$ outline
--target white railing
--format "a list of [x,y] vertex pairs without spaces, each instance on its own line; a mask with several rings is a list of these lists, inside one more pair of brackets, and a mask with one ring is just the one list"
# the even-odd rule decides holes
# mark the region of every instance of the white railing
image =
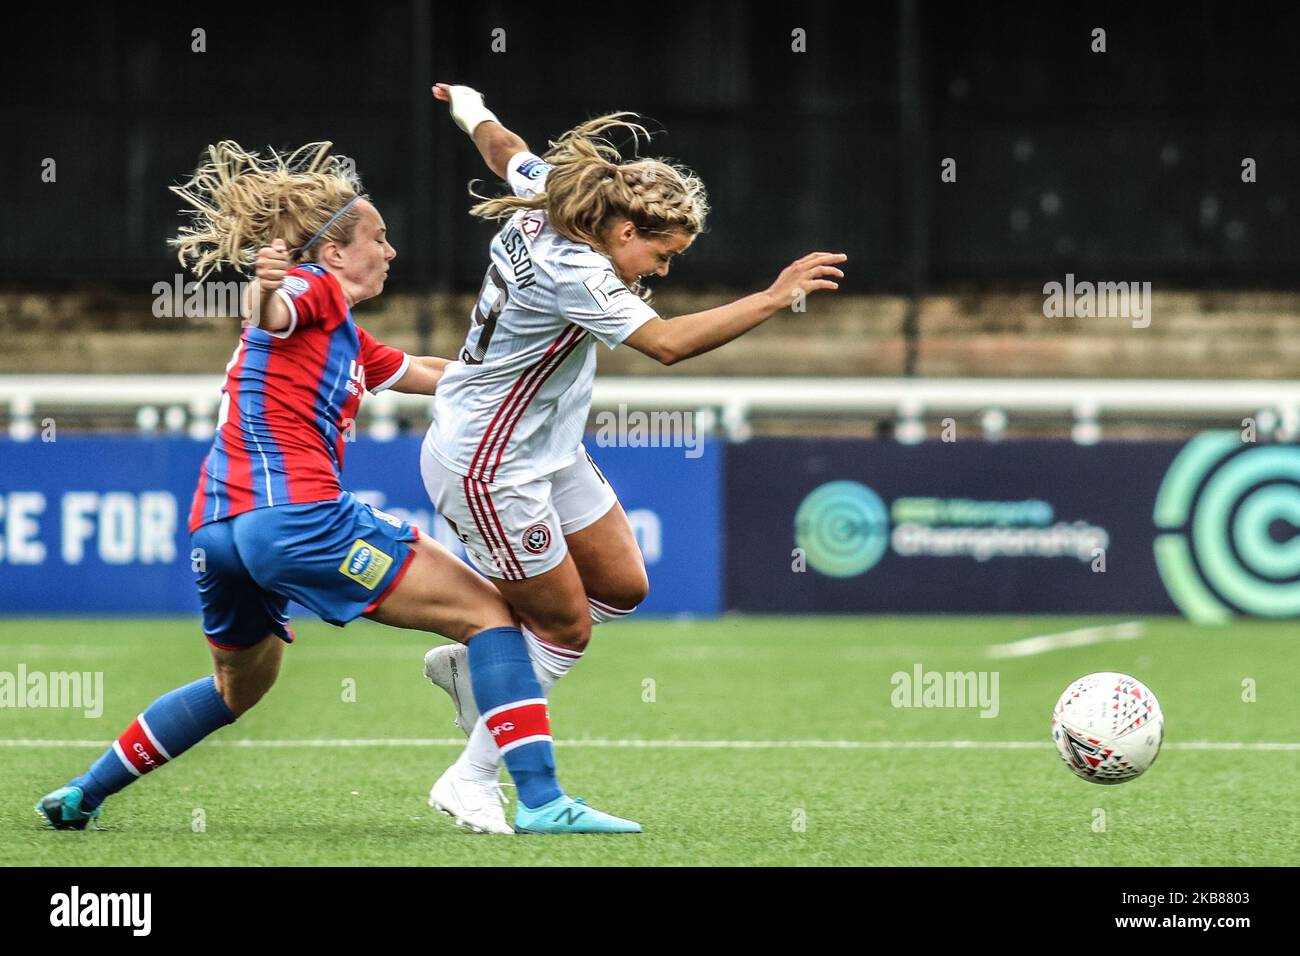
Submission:
[[[1222,427],[1237,427],[1243,418],[1253,418],[1259,431],[1287,441],[1300,436],[1300,381],[780,378],[701,378],[665,377],[597,377],[593,403],[595,410],[626,408],[647,411],[693,411],[696,428],[705,434],[720,430],[730,441],[748,438],[752,416],[774,413],[892,418],[898,440],[911,443],[924,439],[926,421],[976,414],[987,438],[999,438],[1015,415],[1069,420],[1074,441],[1087,444],[1100,439],[1103,420],[1164,419]],[[0,375],[0,412],[7,412],[10,437],[23,441],[36,435],[46,414],[69,408],[134,410],[137,427],[147,432],[160,428],[204,439],[212,435],[222,382],[220,376]],[[368,434],[381,439],[395,436],[399,411],[431,414],[431,398],[384,392],[363,402]]]

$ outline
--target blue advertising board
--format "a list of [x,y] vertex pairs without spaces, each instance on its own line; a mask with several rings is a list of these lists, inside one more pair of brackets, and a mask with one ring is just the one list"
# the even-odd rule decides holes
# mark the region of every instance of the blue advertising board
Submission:
[[1238,614],[1287,618],[1300,614],[1300,446],[1255,444],[1234,431],[1205,432],[1190,442],[1107,442],[1086,446],[1060,441],[894,443],[870,441],[756,440],[730,449],[727,471],[727,607],[747,612],[832,612],[1182,613],[1198,621],[1219,621]]
[[[1221,621],[1235,615],[1300,618],[1300,445],[1253,444],[1234,431],[1213,431],[1185,443],[934,442],[911,446],[891,442],[775,439],[683,449],[587,446],[620,495],[647,563],[652,589],[641,613],[810,612],[1182,613],[1198,621]],[[197,612],[185,519],[206,443],[168,438],[67,436],[53,443],[0,441],[0,614],[133,614]],[[361,439],[349,446],[344,485],[368,502],[413,522],[459,554],[460,544],[432,511],[418,473],[419,438],[405,437],[387,443]]]
[[[150,614],[198,612],[186,524],[196,479],[209,443],[180,438],[60,436],[55,442],[0,440],[0,613]],[[714,613],[721,609],[721,446],[706,443],[692,458],[662,448],[589,446],[591,453],[618,492],[645,557],[652,588],[642,614]],[[441,520],[436,521],[418,472],[419,438],[405,437],[386,442],[360,439],[348,447],[343,486],[376,506],[411,521],[460,554],[460,545]]]

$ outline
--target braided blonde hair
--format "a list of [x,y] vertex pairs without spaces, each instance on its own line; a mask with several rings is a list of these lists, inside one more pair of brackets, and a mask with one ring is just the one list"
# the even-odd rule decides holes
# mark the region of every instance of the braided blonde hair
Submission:
[[[308,261],[313,249],[303,247],[345,204],[359,197],[366,198],[352,162],[345,157],[328,155],[331,142],[310,143],[284,155],[273,150],[266,159],[230,140],[207,147],[207,158],[185,184],[170,189],[192,208],[182,211],[193,218],[168,244],[176,249],[182,266],[191,268],[200,280],[223,264],[244,272],[255,263],[258,249],[281,237],[294,253],[294,262]],[[345,245],[351,241],[360,215],[354,204],[311,247],[330,240]]]
[[632,133],[635,144],[644,136],[648,142],[649,132],[636,121],[636,113],[617,112],[590,119],[551,142],[543,160],[554,167],[548,175],[545,192],[529,198],[510,196],[484,199],[470,210],[472,215],[491,220],[507,219],[520,209],[545,209],[551,226],[564,237],[602,251],[605,228],[615,221],[630,219],[642,235],[665,236],[680,232],[693,237],[703,231],[709,207],[703,182],[688,168],[660,159],[623,160],[620,151],[601,135],[617,128]]

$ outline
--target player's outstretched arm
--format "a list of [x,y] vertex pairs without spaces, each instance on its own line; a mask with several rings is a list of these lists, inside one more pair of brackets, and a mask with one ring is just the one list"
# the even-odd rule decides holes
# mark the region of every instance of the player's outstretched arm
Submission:
[[293,265],[284,239],[274,239],[271,245],[262,247],[259,251],[255,266],[255,280],[248,285],[243,305],[246,324],[270,332],[280,332],[290,327],[292,319],[289,308],[281,298],[274,293],[280,288],[287,272]]
[[505,179],[508,161],[515,155],[528,150],[526,142],[520,137],[504,127],[493,113],[484,106],[482,95],[469,86],[438,83],[432,89],[434,98],[449,104],[452,119],[473,140],[490,170],[500,178]]
[[445,369],[451,360],[433,356],[411,356],[406,373],[389,388],[394,391],[411,394],[433,395]]
[[815,252],[807,255],[788,266],[768,289],[719,307],[670,319],[655,318],[643,324],[624,343],[668,366],[709,351],[737,338],[763,322],[776,312],[792,304],[799,295],[806,295],[819,290],[838,290],[838,280],[845,274],[836,265],[846,261],[847,256],[840,253]]

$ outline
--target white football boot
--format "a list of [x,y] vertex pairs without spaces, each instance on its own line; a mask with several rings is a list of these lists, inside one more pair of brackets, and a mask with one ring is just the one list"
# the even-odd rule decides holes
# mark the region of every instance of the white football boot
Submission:
[[468,663],[468,647],[458,642],[434,647],[424,657],[424,674],[431,682],[448,693],[455,707],[454,724],[468,737],[479,718],[479,710],[476,704],[471,684]]
[[455,820],[456,825],[476,833],[511,834],[515,832],[507,822],[504,809],[505,799],[498,781],[485,783],[468,779],[461,774],[459,760],[443,773],[431,789],[428,802],[430,806]]

